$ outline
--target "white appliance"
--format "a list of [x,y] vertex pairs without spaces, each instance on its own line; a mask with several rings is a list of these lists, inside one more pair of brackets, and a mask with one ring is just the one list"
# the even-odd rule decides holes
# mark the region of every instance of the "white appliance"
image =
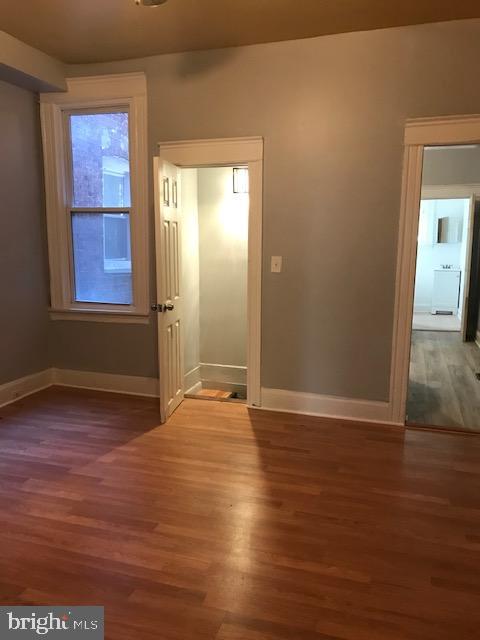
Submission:
[[457,269],[435,269],[434,274],[432,302],[432,314],[444,313],[449,314],[457,314],[459,307],[459,302],[461,275],[461,271]]

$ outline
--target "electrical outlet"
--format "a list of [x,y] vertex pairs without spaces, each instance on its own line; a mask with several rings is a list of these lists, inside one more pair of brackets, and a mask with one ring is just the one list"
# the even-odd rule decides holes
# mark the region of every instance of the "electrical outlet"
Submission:
[[271,272],[274,273],[280,273],[282,270],[282,256],[272,256],[271,259]]

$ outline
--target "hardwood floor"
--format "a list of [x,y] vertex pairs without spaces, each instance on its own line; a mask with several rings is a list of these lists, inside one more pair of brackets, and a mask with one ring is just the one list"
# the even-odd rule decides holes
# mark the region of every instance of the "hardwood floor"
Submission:
[[474,640],[480,629],[480,438],[326,421],[306,417],[249,410],[243,405],[187,399],[166,426],[158,426],[157,406],[154,400],[54,388],[0,409],[0,600],[2,604],[104,604],[108,640]]
[[480,350],[474,342],[463,343],[459,333],[438,331],[412,331],[412,338],[409,388],[407,403],[408,423],[431,425],[452,429],[460,429],[480,433],[480,381],[476,379],[475,373],[480,371]]
[[200,398],[205,397],[205,398],[222,399],[228,399],[232,397],[232,392],[228,391],[213,389],[201,389],[197,394]]
[[220,401],[224,400],[225,401],[231,399],[233,394],[231,391],[227,391],[215,389],[202,389],[195,393],[189,393],[185,394],[185,398],[192,398],[213,400]]
[[223,402],[246,403],[246,398],[243,392],[239,392],[205,388],[195,393],[185,393],[185,398],[190,399],[196,399],[213,401],[218,402]]

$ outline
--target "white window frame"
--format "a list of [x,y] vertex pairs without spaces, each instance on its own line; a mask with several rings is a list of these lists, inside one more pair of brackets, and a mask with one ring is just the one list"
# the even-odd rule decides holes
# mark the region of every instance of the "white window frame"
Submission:
[[[144,73],[132,73],[67,79],[67,91],[60,93],[45,93],[40,95],[40,105],[44,159],[51,302],[50,315],[51,319],[149,323],[148,201],[147,150],[146,79]],[[71,111],[117,109],[128,109],[129,123],[131,206],[121,211],[129,210],[130,220],[133,303],[129,305],[75,302],[70,217],[72,209],[68,197],[71,166],[69,165],[70,143],[65,127],[65,117]],[[107,213],[113,211],[109,207],[97,211]]]

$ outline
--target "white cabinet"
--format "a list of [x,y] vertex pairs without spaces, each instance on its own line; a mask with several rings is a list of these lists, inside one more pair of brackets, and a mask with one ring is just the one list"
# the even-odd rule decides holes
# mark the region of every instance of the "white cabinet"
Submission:
[[433,291],[432,302],[432,314],[441,313],[450,313],[455,314],[458,312],[461,275],[461,271],[452,269],[440,269],[434,271]]

